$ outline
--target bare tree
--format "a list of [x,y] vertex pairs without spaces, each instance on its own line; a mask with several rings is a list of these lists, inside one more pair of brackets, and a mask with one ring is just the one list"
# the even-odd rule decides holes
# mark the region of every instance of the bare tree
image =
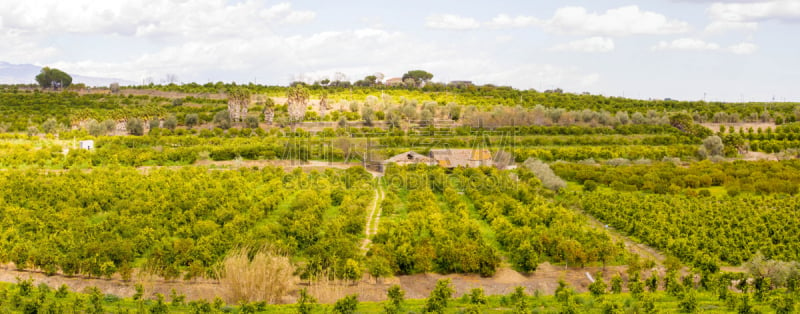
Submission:
[[324,90],[321,92],[319,105],[321,114],[328,110],[328,92]]
[[307,83],[309,79],[309,77],[302,73],[294,75],[291,78],[292,82],[298,82]]
[[172,84],[178,82],[178,79],[177,75],[172,73],[168,73],[165,77],[165,81],[170,84]]
[[493,159],[494,159],[493,162],[496,167],[500,169],[504,169],[514,164],[514,160],[513,155],[509,152],[505,150],[498,150]]
[[343,157],[345,160],[349,160],[351,154],[354,149],[354,145],[349,138],[336,138],[338,139],[334,140],[333,146],[336,148],[340,149],[342,151]]
[[383,83],[383,78],[384,80],[385,76],[384,74],[380,72],[377,72],[372,75],[376,77],[376,81],[379,83]]

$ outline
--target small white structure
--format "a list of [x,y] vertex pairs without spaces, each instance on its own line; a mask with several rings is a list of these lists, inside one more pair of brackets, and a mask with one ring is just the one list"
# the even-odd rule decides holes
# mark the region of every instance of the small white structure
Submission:
[[81,149],[90,150],[94,148],[94,141],[92,140],[84,140],[79,142],[80,146]]

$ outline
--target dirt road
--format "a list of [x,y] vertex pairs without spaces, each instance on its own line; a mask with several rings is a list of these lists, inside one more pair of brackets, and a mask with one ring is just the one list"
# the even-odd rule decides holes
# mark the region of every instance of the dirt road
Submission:
[[[444,275],[431,273],[401,276],[382,279],[378,282],[366,275],[355,284],[342,282],[328,283],[322,286],[313,286],[309,289],[320,302],[331,303],[350,294],[358,294],[360,301],[382,301],[386,299],[386,291],[391,285],[398,284],[406,291],[406,297],[415,299],[426,298],[435,286],[438,279],[450,278],[458,298],[473,288],[482,288],[487,295],[509,294],[518,286],[523,286],[530,295],[536,291],[545,295],[553,294],[558,285],[558,280],[563,279],[579,292],[585,292],[590,282],[585,273],[595,273],[601,270],[600,266],[583,268],[571,267],[565,270],[563,266],[542,263],[534,273],[523,274],[507,267],[500,267],[493,277],[465,274],[452,274]],[[166,296],[174,289],[179,293],[185,294],[188,301],[200,299],[211,300],[226,293],[216,281],[210,280],[186,281],[166,281],[155,278],[139,277],[127,283],[118,278],[104,279],[77,277],[68,277],[60,275],[47,276],[40,272],[16,271],[11,265],[2,265],[0,269],[0,281],[9,282],[16,282],[16,278],[32,279],[35,285],[44,283],[55,289],[64,283],[73,291],[81,292],[88,287],[96,287],[106,294],[111,294],[123,297],[131,297],[135,292],[134,284],[138,283],[144,286],[146,296],[153,297],[156,292]],[[299,289],[309,287],[307,282],[300,282],[293,291],[282,299],[282,303],[295,303]],[[608,266],[605,273],[606,281],[617,272],[624,273],[625,266]]]
[[365,229],[366,238],[362,240],[361,249],[364,254],[368,251],[369,245],[371,242],[371,237],[377,233],[381,212],[380,203],[384,197],[384,193],[381,189],[380,184],[376,184],[375,195],[373,202],[369,210],[366,222]]
[[622,241],[624,244],[627,250],[640,256],[642,260],[652,260],[656,262],[656,264],[661,265],[666,258],[660,251],[645,244],[634,241],[612,228],[606,228],[606,225],[591,215],[581,210],[577,210],[588,219],[591,224],[598,228],[606,230],[614,241]]

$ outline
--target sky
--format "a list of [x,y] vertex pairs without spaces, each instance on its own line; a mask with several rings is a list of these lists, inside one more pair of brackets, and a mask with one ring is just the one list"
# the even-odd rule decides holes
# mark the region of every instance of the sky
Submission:
[[635,98],[722,101],[800,101],[800,0],[740,0],[718,1],[694,0],[612,1],[470,1],[464,0],[340,1],[112,0],[0,0],[0,62],[56,67],[69,73],[100,77],[112,77],[138,82],[163,82],[170,73],[181,82],[228,82],[285,85],[295,80],[313,81],[342,75],[351,82],[378,72],[387,78],[398,77],[409,70],[422,69],[434,74],[434,81],[470,80],[478,84],[510,85],[516,88],[543,90],[561,88],[566,91]]

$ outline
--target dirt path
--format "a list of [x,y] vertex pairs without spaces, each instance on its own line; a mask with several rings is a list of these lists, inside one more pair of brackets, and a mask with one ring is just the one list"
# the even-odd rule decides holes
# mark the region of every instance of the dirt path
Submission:
[[365,255],[371,242],[371,237],[377,233],[377,230],[381,213],[380,206],[380,202],[383,198],[383,191],[378,183],[375,192],[375,196],[367,217],[365,228],[366,239],[362,240],[361,249]]
[[587,217],[590,223],[596,227],[602,229],[606,229],[612,239],[616,241],[622,241],[624,244],[627,250],[640,256],[644,260],[654,260],[657,264],[662,265],[666,257],[661,252],[656,249],[644,244],[636,242],[612,228],[606,228],[607,225],[598,220],[593,216],[581,210],[577,211]]
[[[562,265],[552,265],[546,262],[539,265],[536,271],[530,274],[523,274],[507,267],[500,267],[493,277],[483,277],[473,274],[452,274],[444,275],[432,273],[399,276],[382,279],[378,282],[367,275],[356,283],[348,282],[332,282],[321,285],[310,285],[306,282],[298,281],[292,292],[282,298],[280,303],[295,303],[299,289],[306,288],[321,302],[330,304],[343,297],[354,293],[358,295],[360,301],[386,301],[386,291],[391,285],[398,284],[406,291],[406,298],[420,299],[427,298],[439,279],[447,278],[451,279],[457,298],[475,288],[482,288],[487,295],[509,294],[518,286],[525,287],[529,295],[537,291],[545,295],[552,295],[558,285],[558,280],[562,279],[579,292],[586,292],[591,281],[584,274],[588,272],[594,274],[601,270],[600,266],[580,268],[572,267],[565,270]],[[211,280],[185,281],[166,281],[155,278],[136,278],[128,283],[118,278],[104,279],[77,277],[68,277],[61,275],[47,276],[40,272],[16,271],[11,265],[2,265],[0,269],[0,281],[9,282],[17,282],[16,278],[32,279],[35,286],[43,282],[54,289],[65,283],[71,290],[80,292],[89,287],[96,287],[106,294],[111,294],[122,297],[131,297],[135,292],[134,284],[138,283],[144,285],[146,298],[151,298],[157,293],[168,296],[172,289],[187,296],[187,301],[202,299],[212,300],[216,297],[225,295],[225,290],[218,282]],[[607,266],[604,277],[608,283],[614,273],[624,273],[626,266]]]
[[179,293],[186,295],[188,301],[200,299],[213,300],[215,296],[219,296],[225,293],[216,280],[200,279],[191,281],[173,280],[167,281],[153,276],[134,274],[132,281],[123,281],[118,273],[109,279],[93,278],[82,276],[74,276],[70,277],[59,274],[50,276],[38,271],[22,271],[16,270],[13,264],[5,264],[0,266],[0,282],[7,282],[16,283],[18,278],[24,280],[31,279],[37,285],[43,283],[54,289],[66,284],[73,292],[81,292],[90,287],[96,287],[106,294],[111,294],[123,297],[131,297],[135,292],[135,284],[141,284],[145,290],[145,297],[151,297],[158,293],[169,296],[173,288]]
[[781,159],[780,153],[772,153],[756,152],[750,151],[741,156],[741,160],[750,161],[767,160],[772,161],[776,161]]
[[772,128],[773,130],[778,126],[772,122],[748,122],[726,123],[720,123],[706,122],[699,124],[715,132],[719,131],[720,126],[734,127],[736,131],[742,128],[746,130],[749,128],[753,128],[755,130],[761,128],[764,130],[768,128]]
[[371,225],[372,229],[370,234],[369,230],[367,231],[367,235],[371,237],[377,234],[379,224],[382,213],[382,209],[380,206],[380,202],[384,199],[385,195],[384,193],[385,193],[380,186],[378,184],[379,199],[378,203],[376,205],[374,219],[373,223]]

